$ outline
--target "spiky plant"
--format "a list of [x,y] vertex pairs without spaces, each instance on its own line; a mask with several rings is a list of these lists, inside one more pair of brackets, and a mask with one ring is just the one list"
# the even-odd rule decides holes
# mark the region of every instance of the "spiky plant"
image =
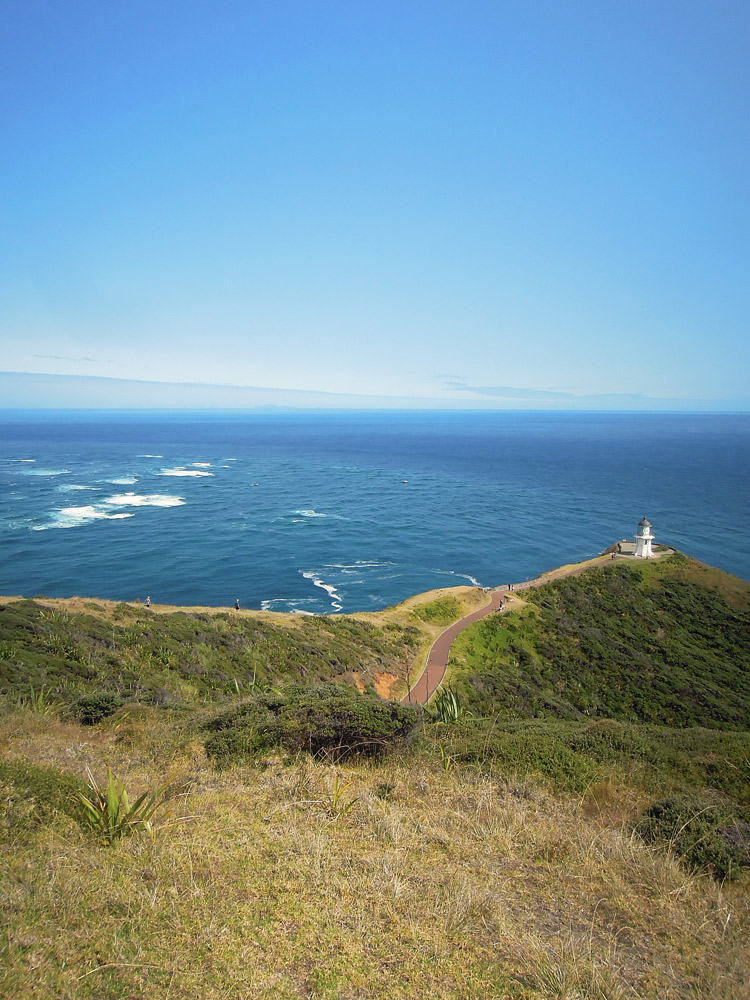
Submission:
[[457,694],[449,687],[444,689],[440,687],[435,694],[432,704],[433,720],[449,724],[457,722],[463,714],[463,707]]
[[152,833],[151,819],[172,779],[168,779],[152,793],[145,792],[131,804],[125,787],[113,774],[112,770],[108,765],[106,787],[100,787],[87,767],[90,788],[88,793],[77,793],[82,808],[84,821],[95,831],[101,840],[110,845],[126,834],[137,832]]

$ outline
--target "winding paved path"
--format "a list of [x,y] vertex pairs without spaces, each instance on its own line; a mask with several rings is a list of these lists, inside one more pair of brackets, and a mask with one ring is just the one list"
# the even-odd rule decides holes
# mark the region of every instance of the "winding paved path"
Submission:
[[504,595],[528,589],[560,578],[577,575],[599,565],[610,562],[613,557],[610,553],[579,564],[550,571],[532,580],[499,587],[492,591],[490,602],[485,606],[456,621],[438,635],[430,649],[424,669],[407,694],[402,699],[402,703],[425,704],[438,688],[445,675],[451,647],[458,634],[470,625],[493,612],[499,611]]

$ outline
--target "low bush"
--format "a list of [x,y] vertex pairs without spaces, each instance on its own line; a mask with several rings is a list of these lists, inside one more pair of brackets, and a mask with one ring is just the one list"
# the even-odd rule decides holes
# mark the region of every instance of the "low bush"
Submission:
[[94,725],[116,712],[124,702],[117,695],[106,693],[81,696],[72,707],[73,716],[83,725]]
[[673,850],[692,871],[708,871],[717,880],[736,878],[742,868],[748,864],[746,852],[732,841],[731,833],[738,827],[720,807],[691,796],[674,796],[654,802],[634,825],[635,832],[647,843],[664,845]]
[[506,777],[538,776],[547,780],[556,791],[582,791],[600,774],[601,766],[588,755],[568,746],[566,741],[570,731],[567,726],[551,724],[506,724],[508,728],[501,728],[493,721],[480,721],[449,726],[426,730],[427,738],[439,743],[441,758],[449,757],[451,762],[476,765],[483,770]]
[[2,818],[0,822],[0,832],[6,835],[10,834],[16,829],[49,821],[57,811],[73,818],[78,818],[77,797],[87,786],[81,779],[56,768],[31,764],[21,760],[0,760],[0,786],[3,803]]
[[567,744],[572,750],[590,757],[600,763],[613,764],[643,759],[647,754],[647,744],[633,726],[626,726],[612,719],[603,719],[592,722],[581,731],[576,732],[567,739]]
[[420,716],[415,708],[385,701],[373,694],[360,694],[353,689],[338,685],[329,684],[308,688],[294,686],[282,694],[264,694],[218,714],[204,724],[206,752],[219,764],[231,763],[277,747],[293,752],[305,751],[315,754],[325,750],[338,757],[358,753],[373,755],[409,738],[416,729]]

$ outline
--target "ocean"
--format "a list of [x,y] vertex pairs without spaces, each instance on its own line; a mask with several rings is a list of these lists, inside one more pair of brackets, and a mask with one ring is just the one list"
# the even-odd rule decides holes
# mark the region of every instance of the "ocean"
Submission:
[[593,556],[617,540],[632,538],[642,516],[649,518],[656,540],[750,580],[750,527],[747,502],[750,465],[750,415],[523,412],[277,412],[213,413],[4,411],[0,418],[0,594],[63,596],[77,595],[131,601],[228,607],[239,597],[242,607],[316,614],[378,610],[432,588],[469,584],[488,586],[529,579],[552,567]]

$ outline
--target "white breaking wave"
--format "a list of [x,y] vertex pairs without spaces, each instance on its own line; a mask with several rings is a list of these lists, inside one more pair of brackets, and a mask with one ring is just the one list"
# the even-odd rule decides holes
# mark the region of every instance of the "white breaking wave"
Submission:
[[467,580],[474,586],[481,587],[482,585],[478,580],[469,574],[446,570],[440,570],[438,569],[433,571],[440,575],[448,575]]
[[158,474],[162,476],[179,477],[198,477],[213,476],[213,473],[209,472],[201,471],[194,469],[188,469],[181,467],[170,469],[164,469]]
[[163,507],[172,507],[186,504],[184,498],[176,496],[159,494],[147,495],[139,495],[133,492],[129,492],[108,498],[103,502],[109,505],[123,507],[129,506],[138,507],[152,506]]
[[108,479],[107,482],[116,485],[131,485],[137,483],[138,481],[137,477],[133,476],[124,476],[124,477]]
[[211,467],[212,463],[208,462],[193,462],[190,466],[201,468],[206,468]]
[[163,455],[146,454],[143,454],[136,457],[151,458],[155,458],[159,459],[163,458]]
[[24,459],[18,459],[17,461],[24,463],[32,463],[36,462],[36,459],[32,458],[28,458]]
[[62,475],[71,475],[70,470],[64,469],[54,469],[36,468],[32,470],[32,469],[23,470],[23,474],[33,476],[54,477]]
[[53,513],[53,521],[46,525],[35,526],[33,530],[45,530],[49,528],[67,528],[76,527],[95,520],[108,519],[121,519],[135,516],[130,513],[122,513],[108,514],[96,506],[86,505],[63,508]]
[[315,572],[300,571],[303,578],[311,580],[314,586],[318,587],[324,590],[330,597],[333,611],[342,611],[342,599],[335,586],[326,583]]
[[304,599],[293,599],[279,598],[277,599],[269,599],[261,601],[261,610],[266,611],[275,611],[274,605],[280,604],[286,606],[282,609],[290,613],[311,616],[317,616],[315,612],[299,607],[300,604],[309,603],[311,601]]
[[313,518],[328,517],[329,515],[324,513],[318,512],[313,509],[301,509],[299,510],[295,510],[291,513],[297,514],[305,518]]
[[[184,498],[176,496],[159,494],[147,495],[138,495],[134,491],[106,498],[96,504],[66,507],[51,513],[52,522],[35,526],[33,530],[45,530],[49,528],[67,528],[80,526],[98,520],[112,520],[129,518],[135,516],[132,512],[113,512],[113,508],[138,507],[154,506],[159,507],[171,507],[185,504]],[[85,490],[91,487],[80,487]]]
[[76,484],[62,484],[57,487],[57,490],[64,492],[75,491],[101,491],[100,487]]

